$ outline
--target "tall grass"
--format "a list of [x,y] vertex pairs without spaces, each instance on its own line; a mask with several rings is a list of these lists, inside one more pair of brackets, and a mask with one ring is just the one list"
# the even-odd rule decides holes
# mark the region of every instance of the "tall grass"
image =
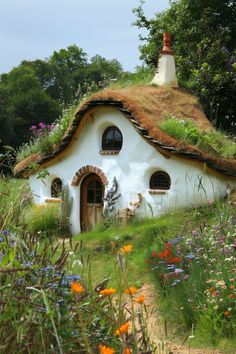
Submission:
[[198,219],[202,220],[190,233],[184,234],[164,240],[163,244],[151,249],[146,261],[158,285],[159,290],[162,295],[163,314],[168,320],[176,323],[176,318],[189,332],[189,336],[193,338],[192,327],[198,343],[212,345],[216,347],[225,339],[232,340],[236,339],[236,308],[235,304],[236,292],[236,276],[235,233],[236,213],[229,203],[219,203],[212,206],[210,218],[204,220],[205,211],[198,209]]
[[219,131],[211,130],[204,132],[200,131],[192,121],[181,120],[171,117],[160,123],[161,130],[174,137],[186,143],[198,146],[203,150],[215,156],[220,156],[232,159],[236,158],[236,143],[231,139]]

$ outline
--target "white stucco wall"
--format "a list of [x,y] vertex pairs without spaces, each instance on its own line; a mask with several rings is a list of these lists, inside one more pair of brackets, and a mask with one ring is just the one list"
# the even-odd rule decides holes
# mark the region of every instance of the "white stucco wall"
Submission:
[[[121,195],[117,202],[117,207],[122,209],[128,207],[130,202],[136,201],[138,193],[142,193],[143,197],[143,201],[141,207],[136,210],[137,215],[147,216],[151,216],[150,204],[153,213],[157,216],[165,210],[182,206],[192,206],[206,203],[206,199],[217,199],[226,195],[227,183],[227,179],[215,177],[204,172],[202,168],[196,164],[172,157],[168,159],[164,157],[143,139],[126,117],[121,114],[118,110],[105,108],[93,113],[93,118],[85,126],[68,154],[62,160],[47,168],[50,175],[43,182],[34,175],[30,177],[30,185],[34,195],[35,202],[40,203],[44,202],[45,198],[50,197],[51,181],[56,177],[62,178],[63,184],[69,187],[70,194],[73,200],[73,205],[70,218],[73,234],[80,233],[80,185],[76,186],[71,186],[72,179],[77,171],[84,166],[91,165],[100,168],[106,176],[109,183],[106,187],[106,190],[111,187],[114,176],[116,177],[119,184],[119,191]],[[102,133],[107,127],[113,125],[117,126],[123,134],[123,145],[121,150],[118,155],[110,156],[100,154]],[[149,183],[151,175],[158,170],[164,171],[169,174],[171,181],[171,188],[162,195],[153,195],[149,193]]]
[[151,83],[155,84],[159,86],[165,86],[178,87],[178,83],[176,75],[175,60],[174,55],[168,54],[160,54],[158,61],[157,71]]

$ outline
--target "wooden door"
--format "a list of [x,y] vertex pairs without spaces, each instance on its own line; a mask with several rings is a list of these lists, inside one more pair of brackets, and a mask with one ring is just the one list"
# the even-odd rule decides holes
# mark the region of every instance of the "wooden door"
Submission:
[[86,176],[83,180],[81,184],[81,189],[80,208],[81,212],[80,215],[81,227],[81,231],[88,231],[92,230],[97,223],[101,221],[103,208],[103,201],[104,189],[103,185],[99,176],[93,173]]

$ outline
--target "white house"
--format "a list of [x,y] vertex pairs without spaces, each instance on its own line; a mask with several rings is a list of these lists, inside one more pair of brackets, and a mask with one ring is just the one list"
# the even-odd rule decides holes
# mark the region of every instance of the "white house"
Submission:
[[[34,155],[15,166],[15,174],[29,177],[29,183],[35,197],[35,203],[53,202],[58,197],[54,187],[68,186],[72,204],[70,219],[73,234],[90,229],[101,220],[103,213],[117,213],[121,215],[132,213],[142,216],[157,216],[170,208],[193,206],[203,204],[212,199],[218,199],[226,196],[228,185],[236,186],[236,161],[213,157],[194,146],[186,144],[162,132],[159,127],[160,122],[170,115],[185,121],[191,119],[202,130],[213,129],[203,112],[195,97],[178,88],[175,73],[174,58],[169,45],[168,34],[165,38],[164,48],[160,55],[158,70],[153,81],[159,87],[152,85],[138,86],[117,90],[106,89],[94,95],[79,107],[71,124],[62,141],[49,156]],[[46,168],[49,174],[43,181],[36,178],[41,168]],[[32,161],[37,162],[39,169],[30,173],[27,168]]]

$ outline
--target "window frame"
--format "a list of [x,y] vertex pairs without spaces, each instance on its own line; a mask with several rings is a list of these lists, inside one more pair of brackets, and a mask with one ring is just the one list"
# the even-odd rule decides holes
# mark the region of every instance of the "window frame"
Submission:
[[[102,151],[106,152],[109,151],[119,152],[122,148],[123,144],[123,136],[119,128],[113,125],[108,127],[104,130],[104,131],[102,135]],[[112,140],[109,141],[113,144],[111,145],[110,146],[107,138],[107,136],[112,130],[113,134]],[[118,132],[120,135],[120,140],[115,140],[115,132]],[[113,146],[117,143],[120,143],[120,147]]]
[[[51,198],[60,198],[60,196],[63,184],[62,181],[62,179],[58,177],[56,177],[52,180],[51,185],[51,189],[50,187],[51,194]],[[58,188],[57,195],[54,195],[57,193],[53,193],[57,190],[55,189]],[[60,183],[56,185],[58,186],[52,184],[55,184],[55,180],[56,181],[57,181],[56,183]]]
[[[171,187],[171,179],[169,175],[169,174],[164,171],[155,171],[151,176],[149,182],[149,187],[151,191],[162,191],[167,192]],[[160,182],[156,183],[158,181],[154,181],[161,176],[162,180]],[[165,180],[163,182],[163,176]]]

